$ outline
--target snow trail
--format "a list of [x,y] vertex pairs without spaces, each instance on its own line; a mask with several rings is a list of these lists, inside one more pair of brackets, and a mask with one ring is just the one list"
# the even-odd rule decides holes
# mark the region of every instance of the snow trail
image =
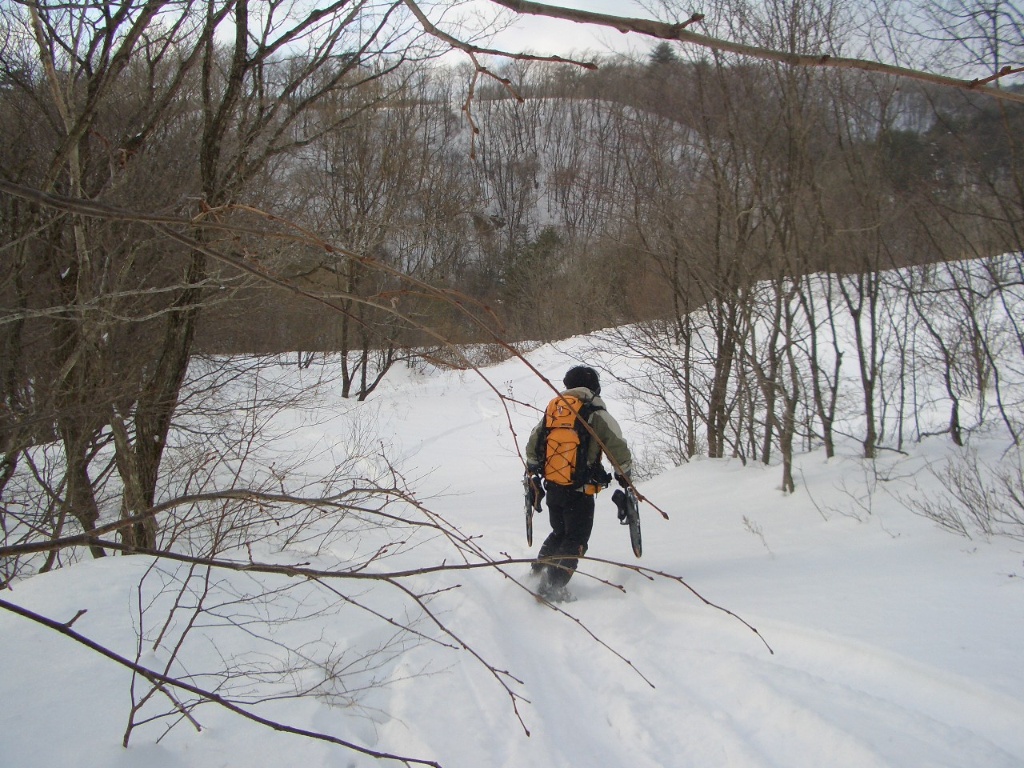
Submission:
[[[579,768],[817,767],[856,768],[923,766],[1022,768],[1024,758],[1024,672],[1018,658],[1024,632],[1022,547],[1009,540],[969,542],[939,531],[888,496],[879,497],[870,515],[820,514],[821,498],[842,504],[841,488],[861,476],[858,461],[811,454],[799,460],[806,485],[790,496],[779,493],[777,471],[728,461],[695,461],[641,484],[640,489],[671,515],[667,522],[643,503],[644,558],[636,562],[607,492],[599,497],[590,555],[680,575],[699,593],[754,625],[776,653],[734,618],[701,603],[684,585],[588,560],[571,584],[578,601],[561,606],[609,647],[595,643],[577,623],[538,603],[510,577],[528,586],[527,565],[422,576],[416,588],[436,593],[429,605],[457,634],[398,647],[359,679],[383,683],[345,705],[316,697],[261,705],[261,712],[379,749],[436,759],[448,768]],[[16,768],[56,764],[92,768],[212,768],[223,765],[376,767],[371,758],[261,729],[211,707],[199,708],[202,734],[180,725],[157,745],[155,729],[121,750],[129,677],[83,649],[10,615],[0,615],[0,696],[19,705],[0,710],[0,765]],[[534,549],[527,549],[522,519],[520,447],[539,415],[527,406],[510,406],[515,439],[509,433],[506,412],[474,373],[412,372],[390,378],[364,407],[434,510],[467,532],[493,557],[530,558],[547,532],[546,516],[536,518]],[[135,644],[132,601],[146,558],[89,562],[17,584],[10,598],[62,621],[87,608],[75,628],[130,653]],[[315,634],[339,651],[386,645],[388,636],[349,606],[336,605],[318,619]],[[324,446],[308,469],[312,477],[326,467],[360,409],[338,401],[339,420],[293,419],[296,445]],[[525,403],[545,403],[548,390],[515,360],[485,370],[494,385]],[[554,381],[578,359],[572,342],[531,352],[530,360]],[[427,562],[450,554],[439,540],[396,549],[395,563]],[[611,385],[604,398],[635,446],[645,439]],[[510,687],[529,736],[519,724],[509,695],[486,667],[459,649],[463,642],[476,649]],[[309,559],[317,548],[311,540],[274,556],[281,562]],[[361,596],[384,605],[399,598],[384,585],[367,585]],[[298,618],[278,630],[283,648],[306,636]],[[333,550],[341,558],[375,543],[339,542]],[[311,593],[296,589],[292,610],[313,609]],[[218,663],[212,644],[193,658],[196,667]],[[225,586],[242,592],[246,578],[225,575]]]

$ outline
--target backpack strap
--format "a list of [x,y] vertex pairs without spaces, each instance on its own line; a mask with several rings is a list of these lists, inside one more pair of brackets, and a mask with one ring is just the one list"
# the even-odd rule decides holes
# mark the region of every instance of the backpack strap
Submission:
[[587,427],[590,426],[590,420],[594,413],[607,410],[602,406],[587,401],[580,410],[580,422],[585,421],[587,426],[576,424],[580,434],[580,453],[577,467],[578,487],[584,489],[586,493],[592,495],[598,493],[611,482],[611,476],[604,468],[600,460],[601,452],[597,453],[597,459],[593,466],[586,463],[593,437]]

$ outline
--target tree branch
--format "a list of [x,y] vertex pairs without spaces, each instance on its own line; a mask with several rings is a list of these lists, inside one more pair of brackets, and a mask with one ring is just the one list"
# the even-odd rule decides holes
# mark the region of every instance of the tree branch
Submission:
[[4,609],[49,628],[83,645],[91,650],[144,677],[155,686],[166,686],[185,691],[230,711],[244,718],[274,730],[334,744],[377,759],[390,759],[409,765],[415,764],[442,768],[438,762],[376,751],[324,733],[299,728],[257,715],[220,695],[138,664],[71,629],[68,623],[61,623],[5,600],[0,599],[0,608]]
[[490,0],[491,2],[520,14],[543,16],[583,24],[609,27],[623,33],[633,33],[665,40],[675,40],[713,50],[728,52],[756,59],[779,62],[793,66],[860,70],[975,92],[1013,102],[1024,103],[1024,93],[1016,93],[988,86],[988,82],[1017,72],[1006,68],[996,75],[985,79],[964,80],[871,60],[837,57],[826,54],[799,54],[740,43],[693,32],[686,27],[704,18],[697,13],[686,22],[671,24],[649,19],[624,17],[556,6],[524,0]]

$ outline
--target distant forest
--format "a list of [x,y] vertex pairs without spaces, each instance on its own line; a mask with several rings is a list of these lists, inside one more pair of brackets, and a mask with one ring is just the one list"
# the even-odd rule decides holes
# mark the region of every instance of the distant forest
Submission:
[[[392,73],[349,93],[344,108],[354,113],[344,124],[275,161],[250,204],[310,230],[324,241],[374,259],[370,264],[319,249],[272,242],[251,253],[259,263],[315,290],[367,298],[342,300],[350,314],[333,316],[301,296],[264,287],[240,288],[206,315],[199,346],[209,352],[377,349],[430,343],[412,325],[372,305],[383,301],[458,342],[490,339],[455,306],[428,300],[406,282],[407,275],[445,289],[486,317],[506,340],[553,339],[640,319],[673,316],[703,306],[713,297],[780,273],[796,276],[816,271],[857,272],[1020,251],[1023,106],[945,89],[902,83],[874,75],[797,70],[766,64],[681,61],[664,45],[643,62],[606,60],[596,73],[513,61],[500,72],[508,87],[489,80],[467,101],[468,72],[433,65]],[[329,104],[311,119],[334,120]]]

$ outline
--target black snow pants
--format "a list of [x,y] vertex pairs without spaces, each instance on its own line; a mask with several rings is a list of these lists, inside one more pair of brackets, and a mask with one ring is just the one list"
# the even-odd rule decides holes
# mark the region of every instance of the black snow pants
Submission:
[[594,522],[595,497],[574,489],[547,483],[546,493],[551,531],[539,550],[538,558],[558,558],[555,563],[542,566],[548,583],[557,586],[564,586],[570,579],[578,564],[578,558],[586,553]]

